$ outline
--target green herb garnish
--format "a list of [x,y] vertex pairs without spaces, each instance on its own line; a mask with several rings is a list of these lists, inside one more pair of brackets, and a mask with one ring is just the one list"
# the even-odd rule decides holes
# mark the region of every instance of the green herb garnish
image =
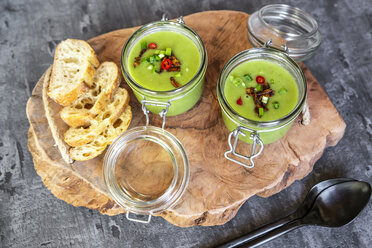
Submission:
[[160,52],[160,50],[155,50],[154,54],[159,54]]
[[253,79],[249,73],[247,74],[245,74],[244,77],[247,81],[252,81]]
[[280,89],[278,93],[281,95],[286,94],[287,93],[287,89],[283,88],[281,90]]
[[244,83],[242,79],[240,78],[236,78],[233,80],[233,84],[236,86],[239,86]]
[[259,116],[263,116],[264,114],[264,110],[261,106],[258,110],[259,110]]
[[181,77],[181,73],[179,71],[178,73],[173,76],[175,77]]
[[147,42],[141,42],[141,49],[147,49]]
[[160,56],[156,55],[155,54],[155,59],[156,61],[160,61],[161,60]]
[[170,48],[166,48],[165,55],[170,56],[171,56],[172,52],[172,49]]
[[262,102],[266,104],[267,104],[267,103],[269,99],[268,97],[264,96],[262,98]]
[[255,90],[258,92],[258,91],[262,91],[262,86],[260,84],[256,86]]
[[277,102],[273,102],[273,107],[276,109],[280,108],[279,107],[279,102],[275,101]]

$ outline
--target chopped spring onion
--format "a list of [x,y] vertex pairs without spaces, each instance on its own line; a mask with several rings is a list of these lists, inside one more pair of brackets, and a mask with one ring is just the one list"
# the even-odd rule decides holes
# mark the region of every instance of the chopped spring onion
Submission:
[[264,96],[262,98],[262,102],[266,104],[267,104],[267,103],[269,99],[268,97]]
[[160,50],[155,50],[154,54],[159,54],[160,52]]
[[149,57],[149,61],[152,65],[154,63],[156,59],[155,60],[155,56],[151,56]]
[[143,58],[142,57],[141,62],[148,62],[147,58]]
[[155,73],[153,74],[157,73],[157,71],[155,67],[152,68],[152,73]]
[[281,89],[281,91],[280,89],[278,93],[281,95],[288,93],[286,92],[288,91],[284,88]]
[[165,51],[164,50],[160,50],[159,54],[165,54]]
[[233,84],[236,86],[240,86],[243,82],[244,81],[240,78],[236,78],[233,80]]
[[244,77],[247,81],[252,81],[253,79],[249,73],[247,74],[245,74]]
[[159,54],[158,57],[160,58],[162,58],[166,55],[162,54]]
[[160,61],[161,59],[161,57],[157,55],[155,55],[155,59],[156,61]]
[[260,107],[259,110],[259,116],[263,116],[264,114],[264,109]]
[[273,102],[273,107],[276,109],[280,108],[279,107],[279,102],[275,101],[277,102]]
[[171,56],[172,52],[172,49],[170,48],[166,48],[165,55],[170,56]]
[[260,84],[256,86],[255,90],[258,91],[262,91],[262,86]]
[[141,49],[147,49],[147,42],[141,42]]
[[178,73],[173,76],[175,77],[181,77],[181,73],[179,71]]
[[147,69],[152,70],[154,68],[153,65],[149,65],[147,68]]
[[232,75],[231,74],[228,78],[232,83],[235,78],[233,75]]

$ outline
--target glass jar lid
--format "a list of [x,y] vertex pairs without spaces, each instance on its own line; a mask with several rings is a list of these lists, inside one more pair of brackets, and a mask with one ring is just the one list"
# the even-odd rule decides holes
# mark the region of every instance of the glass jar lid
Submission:
[[103,175],[106,186],[110,195],[117,203],[128,211],[138,214],[150,215],[164,211],[174,205],[183,194],[188,184],[189,178],[189,162],[185,150],[177,138],[170,133],[160,128],[152,126],[140,126],[129,130],[117,138],[109,148],[105,155],[103,165]]
[[313,17],[300,9],[290,6],[282,4],[274,4],[262,7],[261,9],[253,13],[249,18],[247,24],[248,34],[248,38],[251,44],[255,47],[261,47],[271,40],[272,42],[271,46],[280,50],[286,51],[290,57],[297,61],[301,61],[310,58],[315,51],[319,46],[321,42],[321,36],[319,32],[317,23]]

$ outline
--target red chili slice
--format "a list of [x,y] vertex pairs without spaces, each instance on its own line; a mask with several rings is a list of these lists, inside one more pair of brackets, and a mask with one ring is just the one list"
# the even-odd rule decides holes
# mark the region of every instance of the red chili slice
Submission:
[[155,43],[149,43],[148,46],[149,49],[156,49],[157,48],[157,44]]
[[165,70],[169,69],[171,67],[172,63],[173,62],[169,59],[164,59],[161,64],[161,67]]
[[235,102],[239,105],[243,105],[243,102],[241,97]]
[[265,83],[265,78],[262,76],[257,76],[256,78],[256,82],[259,84],[261,84]]

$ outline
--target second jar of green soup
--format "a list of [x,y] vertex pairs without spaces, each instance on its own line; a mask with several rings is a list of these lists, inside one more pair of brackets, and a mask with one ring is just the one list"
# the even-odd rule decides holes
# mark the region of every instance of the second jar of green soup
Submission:
[[164,18],[160,21],[151,23],[144,26],[137,30],[128,40],[124,46],[122,52],[122,70],[124,78],[133,91],[138,101],[142,103],[143,108],[157,114],[173,116],[183,113],[192,108],[200,98],[203,90],[204,77],[207,66],[207,57],[206,50],[202,41],[198,34],[186,25],[181,18],[176,21],[169,21]]
[[[287,133],[298,116],[304,110],[305,116],[310,116],[306,105],[307,87],[306,80],[302,71],[296,61],[307,59],[312,55],[320,44],[321,39],[316,21],[309,15],[300,9],[286,5],[275,4],[265,6],[251,15],[248,19],[247,26],[248,39],[254,48],[241,52],[233,57],[223,68],[218,81],[217,88],[218,99],[222,112],[222,117],[227,128],[230,132],[228,139],[229,150],[224,153],[226,158],[247,168],[253,168],[255,164],[253,159],[259,156],[263,149],[264,145],[272,143],[280,139]],[[252,144],[251,150],[244,155],[236,152],[238,140]]]

